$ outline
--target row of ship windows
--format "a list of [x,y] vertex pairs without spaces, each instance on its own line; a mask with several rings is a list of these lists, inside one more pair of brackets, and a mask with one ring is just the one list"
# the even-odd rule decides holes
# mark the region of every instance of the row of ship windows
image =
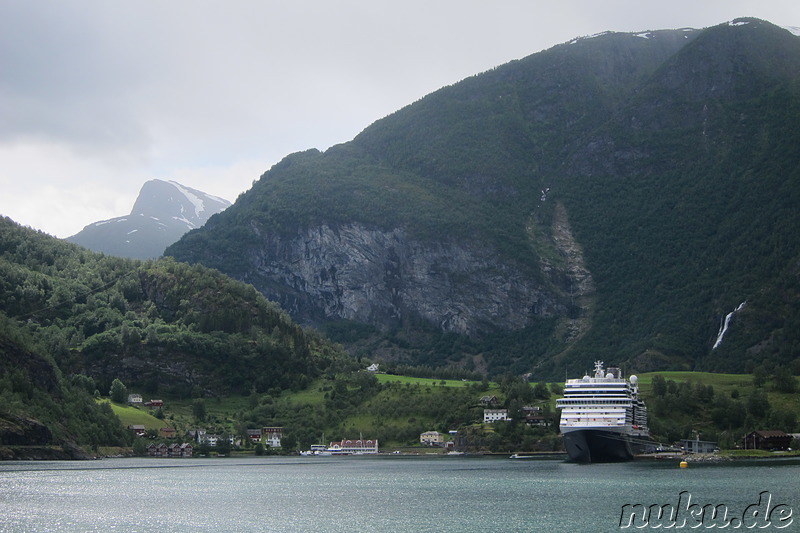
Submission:
[[571,412],[562,411],[561,418],[580,417],[585,417],[607,415],[612,415],[618,417],[622,417],[631,418],[631,416],[625,412],[615,411],[580,411],[576,410]]
[[621,418],[614,413],[592,413],[591,417],[581,416],[572,416],[562,417],[562,420],[568,420],[575,419],[582,420],[589,419],[593,420],[600,419],[609,419],[625,421],[624,417]]
[[634,396],[630,394],[625,394],[625,391],[614,391],[599,393],[600,392],[582,391],[579,392],[575,391],[568,391],[563,395],[569,398],[604,398],[607,396],[614,396],[618,398],[631,398]]
[[566,388],[595,388],[599,389],[622,388],[626,388],[630,385],[626,382],[620,381],[621,382],[600,384],[588,382],[568,383]]
[[584,389],[588,388],[601,389],[611,389],[632,388],[628,383],[622,382],[610,384],[583,383],[583,382],[575,384],[567,384],[565,388],[570,389]]
[[598,422],[614,423],[622,425],[626,423],[625,419],[616,418],[612,417],[594,417],[592,418],[588,418],[566,419],[562,419],[561,423],[565,425],[573,425],[577,423]]
[[629,391],[623,390],[566,390],[564,395],[573,396],[605,396],[610,395],[617,396],[626,395],[626,396],[630,395]]
[[596,404],[600,405],[604,404],[625,405],[631,405],[633,401],[622,399],[593,399],[595,400],[571,399],[565,398],[557,401],[558,405],[571,404],[579,405],[592,404]]

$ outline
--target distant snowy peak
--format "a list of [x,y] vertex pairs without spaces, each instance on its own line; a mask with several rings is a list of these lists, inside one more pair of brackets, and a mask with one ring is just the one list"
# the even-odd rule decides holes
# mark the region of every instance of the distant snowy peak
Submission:
[[800,36],[800,27],[794,26],[782,26],[782,28],[788,31],[794,35],[796,36]]
[[[694,28],[686,27],[675,30],[641,31],[642,32],[622,32],[606,31],[586,36],[578,37],[567,42],[567,44],[575,44],[579,42],[618,33],[626,34],[646,39],[652,39],[659,33],[664,33],[674,31],[684,32],[688,36],[689,33],[699,31]],[[759,24],[765,21],[753,18],[738,18],[725,23],[729,26],[744,26],[752,24]],[[800,36],[800,27],[796,26],[779,26],[796,36]]]
[[[728,22],[727,24],[730,26],[742,26],[752,24],[760,24],[764,22],[764,21],[758,19],[750,18],[739,18]],[[794,26],[787,26],[777,25],[781,28],[788,31],[796,36],[800,36],[800,27]]]
[[66,239],[95,251],[117,256],[144,259],[160,256],[168,245],[172,244],[188,231],[203,226],[210,217],[230,206],[230,201],[185,186],[177,182],[154,179],[146,182],[142,187],[130,214],[112,219],[100,221],[87,225],[80,233]]
[[624,32],[606,31],[591,35],[579,37],[573,39],[567,42],[567,44],[575,44],[580,42],[610,35],[629,35],[645,39],[654,39],[660,34],[665,34],[669,33],[680,32],[684,34],[688,37],[688,34],[697,31],[695,28],[687,28],[689,27],[672,30],[664,30],[632,32]]
[[166,181],[156,179],[146,182],[143,186],[131,212],[131,216],[140,215],[148,216],[162,221],[167,220],[174,220],[186,225],[188,229],[194,229],[200,227],[213,215],[227,208],[231,204],[226,200],[185,186],[173,181]]

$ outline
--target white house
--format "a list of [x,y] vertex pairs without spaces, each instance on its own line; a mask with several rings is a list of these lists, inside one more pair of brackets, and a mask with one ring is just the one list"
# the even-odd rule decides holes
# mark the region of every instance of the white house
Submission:
[[509,420],[508,415],[508,409],[484,409],[484,423],[493,423],[497,421],[504,421]]
[[128,400],[127,400],[130,405],[141,405],[143,401],[141,394],[137,394],[133,393],[135,394],[129,394],[128,396]]
[[331,442],[327,451],[336,454],[378,454],[378,441],[375,439],[346,439],[339,442]]
[[199,444],[204,445],[211,447],[216,447],[220,437],[219,435],[204,433],[202,435],[198,435],[198,440]]
[[281,442],[283,427],[264,427],[261,431],[262,435],[262,439],[265,444],[273,448],[277,448],[281,447]]

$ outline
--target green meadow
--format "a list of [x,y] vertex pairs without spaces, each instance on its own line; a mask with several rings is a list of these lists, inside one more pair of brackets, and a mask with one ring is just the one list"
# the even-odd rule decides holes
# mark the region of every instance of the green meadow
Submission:
[[148,411],[141,408],[115,403],[108,400],[100,400],[98,401],[110,403],[112,409],[125,427],[132,425],[143,425],[146,430],[157,430],[161,428],[171,426],[166,420],[162,420],[152,415]]

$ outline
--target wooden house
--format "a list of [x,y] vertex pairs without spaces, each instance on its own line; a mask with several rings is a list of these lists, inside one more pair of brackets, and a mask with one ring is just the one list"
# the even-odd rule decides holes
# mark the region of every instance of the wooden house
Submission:
[[761,430],[754,431],[746,435],[743,439],[743,449],[784,450],[789,449],[792,437],[784,432],[779,430]]

